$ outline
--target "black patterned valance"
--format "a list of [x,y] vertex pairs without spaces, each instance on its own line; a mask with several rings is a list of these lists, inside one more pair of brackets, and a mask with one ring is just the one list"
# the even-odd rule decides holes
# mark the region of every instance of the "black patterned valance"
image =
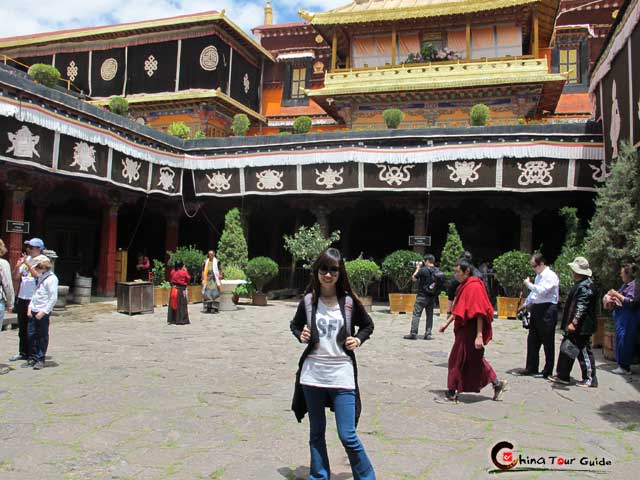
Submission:
[[54,144],[54,132],[45,128],[31,123],[21,122],[13,118],[0,116],[0,158],[18,163],[24,163],[49,168],[53,168]]
[[252,109],[259,112],[258,98],[259,86],[259,69],[254,66],[238,53],[234,51],[232,62],[231,85],[230,91],[231,97]]
[[56,54],[55,61],[55,66],[60,72],[63,79],[68,79],[81,91],[88,95],[89,93],[89,52],[77,52],[71,53]]
[[216,35],[181,40],[181,56],[179,89],[184,90],[193,88],[220,89],[226,93],[229,77],[230,47]]
[[172,41],[134,46],[128,48],[128,73],[127,94],[171,92],[175,91],[177,68],[177,57],[178,41]]
[[91,97],[100,97],[119,96],[123,95],[126,67],[125,48],[102,50],[92,52],[91,91]]

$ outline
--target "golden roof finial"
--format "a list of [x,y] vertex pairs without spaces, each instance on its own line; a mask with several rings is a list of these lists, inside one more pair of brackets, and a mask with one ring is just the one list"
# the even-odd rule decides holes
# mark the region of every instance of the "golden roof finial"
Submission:
[[273,23],[273,11],[270,0],[267,0],[266,5],[264,11],[264,25],[272,25]]

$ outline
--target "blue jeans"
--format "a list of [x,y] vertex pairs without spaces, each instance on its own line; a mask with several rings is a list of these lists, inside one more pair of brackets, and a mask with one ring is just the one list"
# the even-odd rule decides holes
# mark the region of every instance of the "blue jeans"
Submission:
[[38,312],[33,312],[28,322],[28,336],[31,355],[31,359],[37,362],[44,362],[49,340],[49,321],[50,319],[48,314],[38,321],[34,315]]
[[5,315],[6,306],[4,302],[4,300],[0,300],[0,331],[2,330],[3,326],[4,319]]
[[334,404],[336,423],[339,437],[344,447],[349,459],[354,480],[375,480],[375,473],[363,446],[356,433],[355,426],[355,390],[337,389],[313,387],[302,385],[308,410],[310,425],[310,441],[311,463],[309,480],[329,480],[331,475],[325,437],[326,427],[325,406],[329,398]]

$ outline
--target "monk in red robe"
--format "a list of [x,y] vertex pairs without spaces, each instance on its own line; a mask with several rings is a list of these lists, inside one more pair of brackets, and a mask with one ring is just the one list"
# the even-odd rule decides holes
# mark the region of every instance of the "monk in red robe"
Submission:
[[493,308],[489,300],[484,284],[481,279],[473,276],[473,266],[465,260],[459,260],[455,266],[455,277],[460,283],[453,302],[452,313],[444,324],[440,327],[439,331],[444,332],[451,322],[454,322],[455,341],[450,353],[448,363],[448,389],[443,400],[457,402],[458,395],[463,392],[478,392],[487,385],[491,383],[494,389],[493,400],[499,400],[506,387],[507,382],[498,380],[496,373],[484,357],[484,346],[488,344],[492,337]]

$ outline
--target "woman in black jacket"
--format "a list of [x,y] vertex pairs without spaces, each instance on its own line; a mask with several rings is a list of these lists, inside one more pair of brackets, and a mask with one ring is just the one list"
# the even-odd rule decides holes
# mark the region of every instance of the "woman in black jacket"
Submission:
[[302,343],[308,344],[299,361],[292,407],[299,422],[308,411],[310,424],[310,449],[311,455],[310,480],[329,480],[331,476],[325,438],[326,423],[325,410],[329,406],[335,413],[338,434],[350,461],[354,480],[375,480],[375,474],[370,461],[356,433],[356,427],[361,411],[361,405],[357,379],[357,366],[354,351],[368,339],[374,328],[373,322],[351,290],[341,253],[336,248],[329,248],[322,253],[313,265],[310,285],[304,299],[300,302],[295,316],[290,325],[293,335]]

